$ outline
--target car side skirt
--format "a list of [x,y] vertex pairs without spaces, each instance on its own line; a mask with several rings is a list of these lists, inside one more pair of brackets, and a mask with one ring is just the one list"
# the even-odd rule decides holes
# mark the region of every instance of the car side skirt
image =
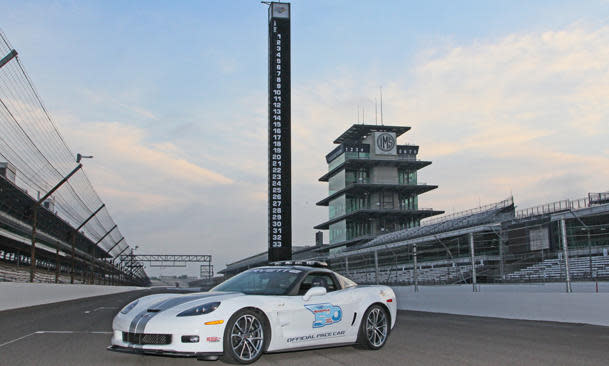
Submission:
[[271,351],[267,351],[264,353],[283,353],[287,352],[298,351],[318,349],[332,348],[337,347],[352,346],[356,344],[358,344],[354,342],[345,342],[341,343],[338,343],[322,345],[316,345],[306,346],[295,348],[279,349]]

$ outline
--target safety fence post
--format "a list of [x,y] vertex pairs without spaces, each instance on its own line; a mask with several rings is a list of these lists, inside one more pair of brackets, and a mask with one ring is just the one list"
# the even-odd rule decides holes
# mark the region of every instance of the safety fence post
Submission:
[[560,222],[561,234],[561,238],[563,253],[564,262],[565,270],[566,292],[571,294],[572,290],[570,274],[569,266],[568,249],[568,242],[566,228],[565,220],[561,218]]
[[472,284],[473,292],[477,292],[477,280],[476,276],[475,257],[474,240],[473,233],[469,233],[468,235],[470,248],[470,252],[472,269],[472,280],[471,278]]

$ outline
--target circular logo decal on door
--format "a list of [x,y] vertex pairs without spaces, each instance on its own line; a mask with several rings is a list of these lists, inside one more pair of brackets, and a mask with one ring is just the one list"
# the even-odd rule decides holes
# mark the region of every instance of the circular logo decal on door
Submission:
[[379,135],[378,135],[376,140],[376,144],[379,149],[383,151],[388,152],[392,150],[394,148],[395,144],[395,140],[393,136],[391,134],[387,133],[383,133]]

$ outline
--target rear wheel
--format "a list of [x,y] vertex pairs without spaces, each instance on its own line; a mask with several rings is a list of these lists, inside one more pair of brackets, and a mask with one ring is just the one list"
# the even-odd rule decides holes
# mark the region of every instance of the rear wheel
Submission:
[[227,324],[224,334],[224,354],[222,358],[225,362],[241,364],[249,364],[254,362],[260,358],[265,348],[265,344],[267,337],[263,316],[257,312],[252,310],[241,310],[232,316]]
[[389,317],[385,308],[377,304],[374,304],[367,309],[362,319],[358,335],[358,344],[366,348],[373,350],[377,350],[383,347],[389,335]]

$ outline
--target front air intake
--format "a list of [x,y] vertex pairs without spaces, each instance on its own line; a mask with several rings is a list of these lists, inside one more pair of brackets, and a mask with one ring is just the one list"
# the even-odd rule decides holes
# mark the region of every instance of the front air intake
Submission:
[[171,343],[172,338],[171,334],[155,334],[135,333],[123,332],[123,342],[140,345],[166,345]]

